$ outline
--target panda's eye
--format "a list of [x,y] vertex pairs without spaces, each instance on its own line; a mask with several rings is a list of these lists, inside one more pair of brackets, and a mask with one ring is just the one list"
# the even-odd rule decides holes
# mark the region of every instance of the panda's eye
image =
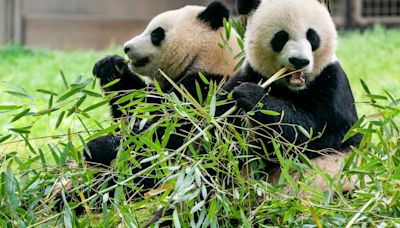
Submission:
[[313,51],[317,50],[320,46],[320,38],[316,31],[315,30],[310,28],[310,30],[309,28],[307,32],[306,36],[307,34],[307,39],[310,43],[312,48],[312,52]]
[[156,28],[156,29],[152,31],[151,36],[151,40],[153,44],[153,45],[158,46],[160,46],[161,42],[165,39],[165,30],[161,27],[160,27]]
[[288,42],[289,38],[289,34],[285,31],[284,32],[283,30],[276,33],[271,41],[271,44],[272,48],[275,52],[279,52],[282,51],[282,50],[287,42]]

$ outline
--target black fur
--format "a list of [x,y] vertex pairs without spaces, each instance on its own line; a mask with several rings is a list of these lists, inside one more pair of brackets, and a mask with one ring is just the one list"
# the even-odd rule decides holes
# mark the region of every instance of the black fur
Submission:
[[209,24],[213,30],[217,30],[221,27],[223,26],[223,20],[224,18],[229,19],[229,10],[220,2],[215,1],[211,3],[210,3],[205,10],[201,13],[200,13],[198,17],[200,20]]
[[247,15],[251,13],[253,11],[257,9],[260,3],[260,0],[237,0],[236,3],[236,8],[239,15]]
[[156,29],[152,31],[151,36],[151,40],[153,44],[153,45],[158,46],[160,46],[162,41],[165,39],[165,30],[161,27],[160,27],[156,28]]
[[282,50],[288,41],[289,39],[289,34],[285,31],[283,30],[276,33],[271,41],[271,45],[272,49],[276,52],[278,52],[282,51]]
[[315,30],[310,28],[311,29],[308,29],[306,36],[312,47],[312,51],[316,51],[320,46],[320,38],[316,31]]
[[[144,81],[130,70],[125,60],[121,57],[116,55],[107,56],[97,62],[94,66],[93,71],[93,75],[99,79],[101,87],[117,79],[121,80],[113,85],[104,89],[107,92],[120,91],[118,95],[122,95],[128,90],[145,88],[147,85]],[[119,109],[114,103],[121,97],[117,96],[110,100],[110,104],[113,118],[118,118],[122,117],[122,113]]]
[[107,135],[98,138],[87,143],[87,147],[91,149],[90,150],[96,152],[92,154],[85,151],[84,156],[86,161],[87,161],[93,165],[102,165],[106,167],[110,166],[111,162],[116,158],[118,150],[118,148],[122,139],[121,137],[109,135]]
[[[264,124],[277,123],[281,120],[281,116],[266,115],[260,112],[260,109],[271,110],[279,113],[284,112],[282,124],[269,126],[275,131],[281,134],[286,140],[297,145],[305,142],[309,140],[306,136],[291,126],[284,125],[287,124],[293,124],[302,126],[307,130],[313,129],[314,134],[323,131],[322,136],[308,143],[308,150],[321,150],[330,148],[337,150],[342,150],[347,149],[350,145],[355,146],[359,145],[361,138],[359,134],[342,143],[344,136],[351,127],[358,119],[355,108],[354,101],[347,77],[339,63],[334,63],[327,66],[319,76],[312,82],[308,84],[307,88],[301,91],[295,92],[276,83],[272,84],[268,91],[256,84],[264,78],[249,65],[224,85],[224,89],[232,93],[237,105],[247,112],[252,110],[256,113],[251,117]],[[226,105],[220,107],[216,114],[221,115],[230,107]],[[263,142],[269,149],[273,151],[269,139],[265,138]],[[320,155],[306,150],[305,154],[310,158]],[[273,135],[271,130],[260,129],[260,134],[266,134]],[[261,109],[258,103],[262,104]],[[220,97],[221,100],[226,97]]]

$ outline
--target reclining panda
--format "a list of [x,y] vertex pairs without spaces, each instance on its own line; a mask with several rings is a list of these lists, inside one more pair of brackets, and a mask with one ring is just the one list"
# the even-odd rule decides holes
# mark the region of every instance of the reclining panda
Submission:
[[[351,146],[359,146],[361,135],[356,135],[343,143],[344,136],[358,119],[350,86],[346,75],[336,57],[337,32],[329,12],[324,4],[315,0],[237,0],[237,6],[240,14],[249,15],[245,41],[246,63],[242,70],[226,82],[223,87],[224,91],[231,92],[237,106],[246,112],[252,112],[250,124],[256,131],[252,138],[253,144],[258,148],[252,151],[260,156],[265,157],[265,148],[270,157],[263,159],[267,164],[267,171],[270,175],[270,181],[276,183],[279,177],[280,169],[274,153],[275,148],[271,139],[277,139],[280,143],[281,151],[285,151],[292,145],[296,145],[289,153],[301,153],[310,159],[314,164],[323,168],[333,178],[340,173],[341,168],[340,164],[345,160],[346,154],[341,152],[348,150]],[[273,83],[266,89],[262,88],[259,83],[265,81],[284,66],[288,69],[288,76]],[[324,191],[329,186],[328,181],[320,176],[314,178],[314,185]],[[296,126],[302,126],[305,130],[314,132],[314,138],[310,140],[307,135],[300,132]],[[223,104],[216,112],[220,115],[224,113],[232,106]],[[264,110],[268,110],[280,113],[280,115],[268,115]],[[353,186],[348,183],[343,190],[350,190]],[[226,95],[221,95],[220,100],[226,99]]]

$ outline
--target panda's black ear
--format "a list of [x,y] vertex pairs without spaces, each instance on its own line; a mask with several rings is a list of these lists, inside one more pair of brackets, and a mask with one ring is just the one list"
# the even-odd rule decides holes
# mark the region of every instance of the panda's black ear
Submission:
[[198,17],[200,20],[209,24],[213,30],[216,30],[223,26],[223,18],[229,19],[229,11],[227,7],[222,3],[217,1],[213,1],[215,2],[210,3],[204,11],[200,13]]
[[259,6],[260,2],[260,0],[236,0],[236,8],[239,15],[247,15],[249,14]]
[[332,11],[332,1],[330,0],[319,0],[319,2],[326,6],[326,7],[331,14]]

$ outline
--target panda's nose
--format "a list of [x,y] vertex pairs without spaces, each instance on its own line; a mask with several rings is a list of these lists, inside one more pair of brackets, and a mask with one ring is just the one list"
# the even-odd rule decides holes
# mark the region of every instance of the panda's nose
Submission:
[[289,58],[289,62],[292,64],[295,69],[300,69],[304,67],[309,65],[310,61],[307,59],[305,59],[293,57],[291,58]]
[[127,46],[125,46],[124,49],[125,54],[128,54],[130,52],[131,48]]

